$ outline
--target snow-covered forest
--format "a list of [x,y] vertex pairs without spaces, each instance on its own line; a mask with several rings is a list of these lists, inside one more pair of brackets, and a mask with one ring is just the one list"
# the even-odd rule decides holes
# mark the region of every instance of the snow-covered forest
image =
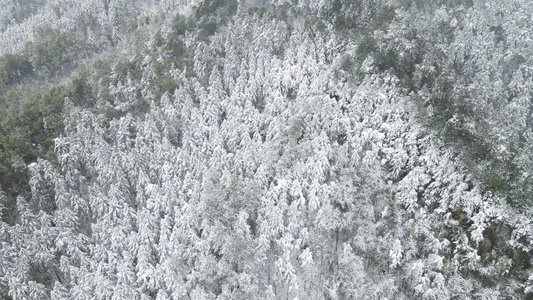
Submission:
[[533,299],[533,1],[525,0],[0,0],[0,298],[10,299]]

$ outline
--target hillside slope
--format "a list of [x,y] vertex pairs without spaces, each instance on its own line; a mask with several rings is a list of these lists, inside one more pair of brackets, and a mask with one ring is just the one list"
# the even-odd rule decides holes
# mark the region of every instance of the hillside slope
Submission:
[[[31,17],[2,23],[2,34],[17,36],[3,46],[0,94],[3,105],[0,125],[1,165],[0,294],[7,299],[433,299],[505,298],[528,299],[533,296],[532,151],[532,4],[528,1],[407,1],[263,1],[207,0],[198,2],[146,1],[71,1],[69,7],[58,6],[61,1],[34,2],[36,9],[23,12]],[[57,22],[38,25],[31,20],[48,20],[49,11],[56,11]],[[22,33],[21,28],[33,28],[38,35]],[[15,14],[6,8],[0,15]]]

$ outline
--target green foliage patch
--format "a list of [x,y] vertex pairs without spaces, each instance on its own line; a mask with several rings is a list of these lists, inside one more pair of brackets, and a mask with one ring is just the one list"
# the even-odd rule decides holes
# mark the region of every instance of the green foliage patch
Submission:
[[42,27],[36,30],[36,35],[40,38],[33,42],[26,42],[24,51],[36,72],[42,79],[64,75],[74,69],[76,62],[83,54],[85,46],[82,38],[75,33],[67,31],[57,32],[49,27]]
[[[69,98],[75,106],[90,107],[94,104],[94,97],[89,81],[87,72],[79,72],[67,85],[40,85],[26,84],[16,85],[6,89],[0,94],[0,187],[5,191],[8,200],[7,207],[14,207],[13,202],[17,195],[26,195],[29,191],[29,182],[27,165],[41,158],[55,162],[54,145],[54,138],[58,137],[63,131],[64,126],[63,122],[65,113],[65,99]],[[9,214],[2,214],[9,219]]]
[[21,84],[24,80],[32,75],[34,70],[32,65],[28,58],[23,55],[17,54],[5,54],[0,57],[0,78],[4,85],[10,85]]
[[194,15],[195,20],[198,20],[198,37],[202,40],[206,40],[215,34],[218,28],[228,23],[229,21],[237,11],[238,3],[236,0],[208,0],[200,3],[198,7],[196,7]]
[[9,198],[29,190],[26,165],[34,161],[39,157],[54,161],[53,146],[53,140],[63,130],[64,99],[68,94],[65,88],[61,86],[39,87],[28,85],[23,85],[12,88],[1,96],[0,100],[4,105],[0,110],[0,170],[1,186]]
[[202,18],[208,18],[211,16],[231,17],[236,11],[239,3],[235,0],[207,0],[200,3],[195,12],[195,17],[198,21]]
[[373,25],[377,28],[380,29],[386,28],[392,21],[395,17],[396,16],[396,12],[394,7],[389,5],[386,5],[381,7],[372,20]]

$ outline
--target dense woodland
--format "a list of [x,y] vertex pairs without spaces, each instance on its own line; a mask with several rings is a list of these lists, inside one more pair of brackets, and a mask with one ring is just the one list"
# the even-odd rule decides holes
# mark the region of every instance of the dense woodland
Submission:
[[518,299],[533,299],[533,4],[530,0],[199,0],[0,0],[0,296],[4,299]]

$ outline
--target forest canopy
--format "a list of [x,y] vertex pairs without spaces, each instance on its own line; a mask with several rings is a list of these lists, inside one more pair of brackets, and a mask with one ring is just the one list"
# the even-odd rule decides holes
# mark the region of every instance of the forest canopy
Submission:
[[420,1],[416,0],[330,1],[288,0],[221,0],[101,1],[20,0],[0,2],[0,284],[1,299],[533,299],[533,18],[533,2],[524,0],[495,1],[465,0]]

